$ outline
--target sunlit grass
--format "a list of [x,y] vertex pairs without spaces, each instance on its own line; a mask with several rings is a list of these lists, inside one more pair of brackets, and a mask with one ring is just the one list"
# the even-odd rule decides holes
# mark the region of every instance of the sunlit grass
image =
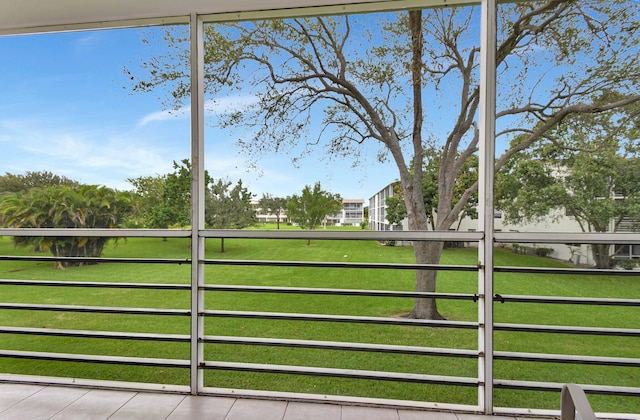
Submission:
[[[466,349],[477,349],[477,332],[469,330],[313,322],[249,320],[205,318],[205,334],[409,345]],[[477,360],[445,357],[403,356],[372,353],[206,344],[205,360],[264,363],[477,377]],[[261,374],[206,371],[206,386],[260,389],[476,404],[477,392],[475,388]],[[208,265],[205,272],[206,284],[215,284],[391,290],[414,290],[413,272],[406,270],[374,270]],[[225,239],[225,253],[220,253],[220,239],[207,239],[206,259],[360,262],[414,262],[412,248],[383,246],[373,241],[336,241],[276,240]],[[207,310],[237,310],[387,317],[401,316],[411,310],[412,299],[321,296],[233,292],[206,292]],[[2,302],[125,307],[189,309],[190,291],[149,291],[120,289],[68,288],[0,285]],[[3,261],[0,265],[1,278],[105,282],[189,284],[191,274],[189,265],[157,264],[101,264],[55,271],[51,263]],[[8,326],[177,334],[189,334],[189,317],[172,316],[145,316],[12,311],[4,310],[0,312],[0,324]],[[637,277],[558,276],[496,273],[494,292],[504,294],[580,296],[640,299],[640,285]],[[496,303],[495,322],[593,326],[616,328],[640,328],[640,314],[636,308]],[[4,334],[0,346],[4,349],[181,359],[189,359],[189,344],[30,336]],[[495,350],[630,357],[637,357],[639,347],[636,338],[496,332]],[[495,361],[495,378],[552,382],[571,382],[640,387],[640,374],[633,368]],[[1,372],[133,381],[188,384],[188,372],[182,369],[135,368],[81,363],[58,363],[0,359]],[[188,259],[191,253],[189,239],[139,238],[107,246],[104,257],[155,257]],[[542,408],[558,408],[558,394],[496,390],[497,405]],[[478,274],[472,272],[440,272],[438,291],[476,294]],[[504,249],[496,249],[496,265],[565,267],[564,262],[512,253]],[[438,308],[448,320],[477,321],[477,304],[471,301],[441,300]],[[597,411],[640,412],[640,399],[590,396]],[[478,251],[472,248],[446,249],[442,264],[475,265]],[[0,255],[28,254],[25,249],[14,249],[8,238],[0,238]]]

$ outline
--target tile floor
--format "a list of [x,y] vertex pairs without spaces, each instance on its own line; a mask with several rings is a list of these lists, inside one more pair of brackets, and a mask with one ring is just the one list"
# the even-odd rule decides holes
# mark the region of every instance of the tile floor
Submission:
[[293,402],[237,398],[152,393],[144,392],[106,390],[38,385],[0,383],[0,420],[62,419],[77,420],[93,419],[98,420],[178,419],[183,420],[195,419],[220,420],[363,420],[480,420],[487,419],[514,420],[514,417],[491,417],[487,416],[397,409],[314,403]]

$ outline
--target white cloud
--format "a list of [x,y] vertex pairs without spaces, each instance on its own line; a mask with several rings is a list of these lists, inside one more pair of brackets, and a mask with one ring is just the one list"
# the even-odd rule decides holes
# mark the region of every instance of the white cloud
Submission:
[[[258,97],[251,95],[242,95],[240,96],[233,96],[211,99],[206,101],[204,105],[205,112],[210,115],[225,115],[234,112],[239,111],[257,103]],[[139,120],[138,126],[143,126],[155,121],[165,121],[175,119],[186,119],[190,117],[191,106],[184,106],[173,110],[165,110],[151,113],[146,115]]]
[[152,113],[146,115],[140,119],[137,125],[140,127],[148,124],[152,122],[160,121],[164,121],[176,119],[185,119],[189,117],[190,113],[190,107],[182,107],[175,110],[165,110]]
[[149,132],[145,137],[131,133],[115,133],[102,130],[76,129],[55,126],[55,123],[29,120],[19,121],[15,120],[9,121],[0,121],[1,132],[0,141],[9,143],[0,159],[0,166],[11,172],[38,171],[46,170],[75,179],[83,183],[100,184],[122,188],[126,178],[169,172],[176,150],[168,151],[168,146],[162,143]]

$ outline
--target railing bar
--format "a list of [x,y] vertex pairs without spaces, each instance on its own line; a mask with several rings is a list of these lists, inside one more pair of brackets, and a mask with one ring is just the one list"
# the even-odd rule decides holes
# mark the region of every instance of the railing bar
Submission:
[[439,321],[418,319],[351,316],[345,316],[314,314],[284,313],[266,312],[232,311],[210,310],[208,311],[203,311],[202,315],[206,317],[247,319],[259,319],[301,321],[336,322],[343,323],[354,323],[388,325],[421,326],[447,328],[470,329],[477,329],[478,323],[455,321]]
[[494,232],[495,243],[517,243],[560,244],[574,243],[587,244],[611,244],[615,243],[634,244],[640,244],[640,237],[635,233],[623,232],[611,233],[597,232],[599,233],[573,232]]
[[8,256],[4,255],[0,257],[0,261],[28,261],[51,262],[71,262],[98,263],[124,263],[147,264],[175,264],[179,265],[192,263],[189,258],[181,259],[157,258],[113,258],[91,257],[66,257],[44,256]]
[[20,334],[25,335],[48,336],[73,337],[80,338],[93,338],[116,339],[130,340],[153,341],[178,342],[190,342],[190,335],[162,334],[141,333],[123,332],[101,331],[56,329],[40,328],[12,327],[0,326],[0,333],[5,334]]
[[456,271],[477,272],[479,267],[475,266],[448,265],[428,264],[412,264],[390,263],[341,262],[302,261],[252,260],[209,259],[206,259],[201,262],[208,265],[252,266],[301,267],[326,268],[349,268],[368,269],[423,270]]
[[592,298],[570,297],[542,296],[507,295],[497,294],[494,297],[494,301],[498,301],[503,303],[507,302],[530,303],[568,304],[585,305],[614,306],[640,306],[640,299],[625,299],[603,298]]
[[522,324],[514,324],[496,323],[493,328],[497,331],[526,332],[555,333],[586,335],[596,335],[630,337],[640,336],[640,329],[599,328],[593,327],[561,326],[542,325]]
[[89,306],[57,305],[31,304],[5,303],[0,303],[0,309],[15,310],[51,311],[60,312],[102,313],[124,314],[141,315],[157,315],[180,316],[190,316],[190,310],[174,309],[146,308],[101,307]]
[[0,228],[0,236],[6,236],[29,237],[37,236],[52,237],[119,237],[117,238],[130,237],[187,238],[191,236],[191,230],[165,229],[99,229],[53,228]]
[[[483,232],[423,231],[314,231],[264,230],[202,230],[199,235],[204,238],[273,239],[322,239],[377,240],[381,241],[390,240],[427,240],[467,242],[477,242],[483,238]],[[495,243],[582,243],[586,244],[601,243],[625,243],[636,244],[640,243],[638,236],[632,233],[579,233],[557,232],[495,232]],[[191,230],[159,229],[90,229],[36,228],[30,229],[0,228],[0,236],[16,236],[25,237],[29,236],[100,237],[170,237],[187,238],[191,235]]]
[[348,369],[309,367],[303,366],[278,365],[226,362],[217,362],[205,361],[201,367],[205,369],[234,371],[241,372],[272,373],[317,376],[326,376],[344,378],[378,380],[414,383],[424,383],[448,385],[468,386],[475,387],[479,384],[476,378],[442,376],[391,372],[372,371]]
[[597,356],[575,355],[548,354],[495,351],[493,357],[497,360],[520,361],[541,362],[564,363],[590,365],[613,366],[640,367],[640,358],[628,358],[606,357]]
[[[557,392],[561,391],[564,383],[544,382],[507,380],[494,380],[494,387],[502,389],[523,390],[546,391]],[[640,388],[634,387],[628,387],[601,385],[579,384],[579,385],[587,394],[593,394],[623,396],[640,396]]]
[[0,350],[0,357],[5,358],[9,358],[56,361],[73,362],[79,362],[105,364],[109,364],[158,367],[176,367],[183,368],[189,366],[189,360],[173,359],[141,358],[133,357],[108,356],[58,353],[17,351]]
[[474,294],[433,293],[429,292],[410,292],[377,290],[347,289],[304,288],[284,287],[256,286],[224,285],[206,285],[201,288],[208,291],[239,292],[264,293],[299,294],[320,295],[364,296],[387,297],[405,297],[409,298],[426,297],[432,297],[441,299],[462,300],[471,300],[476,301],[478,297]]
[[[359,240],[376,240],[380,241],[393,240],[421,240],[442,241],[477,242],[484,237],[483,232],[429,231],[322,231],[260,230],[200,230],[200,236],[206,238],[271,239],[323,239],[336,240],[340,239]],[[608,243],[640,244],[640,239],[636,233],[624,233],[538,232],[494,232],[495,243],[581,243],[585,244]],[[16,236],[20,237],[37,236],[53,237],[57,236],[72,237],[168,237],[187,238],[191,236],[191,230],[161,229],[80,229],[50,228],[0,228],[0,236]]]
[[477,242],[484,237],[483,232],[437,231],[350,231],[286,230],[212,230],[206,229],[200,231],[200,237],[209,238],[261,239],[275,239],[328,240],[353,240],[380,241],[397,240],[416,241],[467,242]]
[[145,392],[154,392],[162,394],[188,394],[190,390],[188,386],[184,385],[174,385],[150,382],[140,382],[111,380],[89,379],[74,377],[48,376],[23,374],[0,374],[0,385],[5,384],[25,384],[49,386],[57,386],[81,388],[118,390],[122,391]]
[[494,269],[495,272],[504,273],[517,273],[540,274],[581,275],[615,276],[640,276],[640,271],[634,270],[599,269],[575,268],[561,268],[539,267],[524,267],[502,266],[496,266]]
[[373,352],[401,354],[441,356],[463,358],[478,358],[478,350],[434,348],[410,346],[358,343],[305,340],[276,339],[268,338],[239,337],[227,336],[204,336],[203,343],[210,344],[249,345],[299,348]]
[[159,290],[190,290],[190,285],[184,284],[166,284],[144,283],[125,283],[103,282],[85,282],[63,281],[35,280],[26,280],[0,279],[0,285],[38,286],[55,287],[75,287],[98,288],[144,289]]

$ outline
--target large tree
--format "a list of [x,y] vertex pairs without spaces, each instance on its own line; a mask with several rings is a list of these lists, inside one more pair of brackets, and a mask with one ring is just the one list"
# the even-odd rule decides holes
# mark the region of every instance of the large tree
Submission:
[[[504,167],[498,177],[496,194],[499,208],[505,211],[505,220],[512,223],[546,220],[555,221],[566,214],[574,218],[583,232],[615,232],[624,220],[640,221],[640,151],[637,146],[640,139],[636,127],[640,118],[636,111],[629,115],[610,112],[596,115],[578,115],[567,118],[550,139],[518,154]],[[612,251],[609,244],[593,244],[590,249],[597,268],[610,268]]]
[[264,214],[272,214],[276,216],[277,228],[280,229],[280,223],[282,214],[286,208],[286,204],[290,198],[288,197],[277,197],[268,193],[264,194],[264,192],[262,197],[259,201],[259,205],[261,209]]
[[[326,222],[327,216],[332,216],[339,212],[343,207],[342,199],[339,194],[333,194],[327,191],[322,190],[320,182],[316,182],[313,187],[306,185],[303,189],[300,195],[294,194],[287,203],[287,215],[292,222],[304,229],[312,230]],[[310,240],[306,243],[310,245]]]
[[[259,98],[253,107],[229,114],[223,123],[233,126],[244,123],[253,135],[238,142],[250,152],[280,152],[303,141],[308,148],[323,141],[330,153],[347,155],[357,161],[361,143],[370,142],[380,144],[382,157],[392,159],[398,169],[410,230],[427,230],[429,226],[422,189],[424,156],[427,149],[425,118],[440,118],[433,123],[444,129],[434,133],[440,152],[437,213],[433,228],[447,232],[477,190],[477,183],[456,195],[455,186],[468,160],[478,151],[479,133],[476,122],[480,103],[479,86],[478,7],[450,7],[379,15],[339,16],[211,24],[206,26],[205,83],[210,95],[225,95],[236,89],[250,89]],[[517,135],[520,142],[513,144],[496,160],[498,170],[514,154],[535,144],[568,116],[578,113],[597,113],[639,100],[638,31],[638,3],[619,0],[605,2],[593,0],[577,1],[551,0],[500,4],[499,31],[496,59],[499,77],[497,127],[506,144]],[[145,74],[139,77],[134,89],[147,90],[165,87],[178,102],[187,95],[189,83],[184,51],[170,49],[169,55],[144,63]],[[413,245],[417,263],[438,264],[444,243],[418,241]],[[434,299],[417,298],[411,316],[419,318],[440,318]],[[416,274],[416,291],[435,292],[437,272],[420,270]],[[591,95],[606,89],[617,89],[621,97],[594,102]],[[171,33],[166,37],[172,46],[179,44],[180,36]],[[315,137],[308,132],[319,122],[323,125]],[[325,116],[321,121],[316,117],[320,111]]]
[[[182,159],[180,163],[173,161],[173,171],[163,175],[151,176],[143,176],[136,178],[128,178],[127,181],[132,184],[140,207],[140,217],[145,228],[152,228],[165,229],[176,226],[181,227],[190,225],[191,221],[191,165],[189,159]],[[205,171],[205,181],[207,188],[212,180],[207,171]]]
[[[256,219],[255,212],[251,204],[252,195],[243,185],[240,179],[234,186],[230,181],[218,180],[209,187],[206,192],[205,209],[205,223],[208,228],[219,229],[241,229],[256,224]],[[224,237],[221,240],[221,252],[225,253],[224,244]]]
[[137,226],[147,228],[156,228],[165,229],[174,224],[175,220],[171,220],[173,212],[168,211],[167,207],[167,203],[164,199],[164,195],[166,175],[161,176],[142,176],[135,178],[128,178],[127,180],[134,188],[133,192],[140,209],[139,220],[134,222]]
[[2,176],[0,176],[0,196],[4,193],[13,193],[26,191],[32,188],[39,188],[57,185],[64,185],[75,186],[80,184],[76,181],[64,176],[60,176],[48,171],[28,171],[24,174],[16,174],[6,173]]
[[[114,190],[103,186],[87,185],[56,185],[32,189],[4,197],[0,202],[0,218],[3,227],[20,228],[115,228],[122,227],[130,218],[135,216],[136,208],[131,194]],[[106,243],[113,238],[105,237],[37,237],[22,236],[12,238],[16,246],[30,246],[39,251],[48,251],[57,257],[99,257]],[[85,264],[80,262],[63,261],[55,263],[58,268]]]

